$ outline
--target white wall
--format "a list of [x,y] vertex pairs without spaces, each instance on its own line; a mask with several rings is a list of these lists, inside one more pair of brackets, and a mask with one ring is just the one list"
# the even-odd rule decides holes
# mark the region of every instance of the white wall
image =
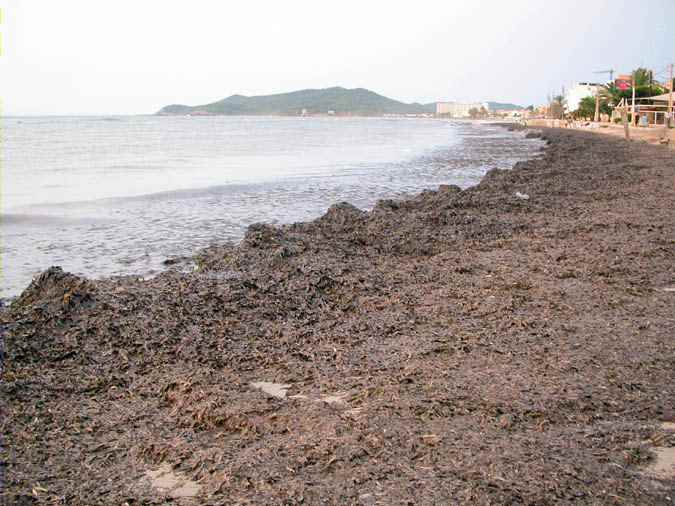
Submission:
[[566,102],[566,110],[570,112],[576,111],[578,109],[580,101],[587,96],[595,96],[599,88],[599,85],[590,83],[578,83],[568,89],[565,96]]

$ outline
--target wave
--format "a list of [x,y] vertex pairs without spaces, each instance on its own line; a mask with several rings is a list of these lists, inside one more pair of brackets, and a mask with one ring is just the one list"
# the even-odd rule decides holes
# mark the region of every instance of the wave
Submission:
[[56,225],[80,223],[92,223],[102,220],[95,218],[76,218],[44,214],[16,213],[0,213],[0,226],[37,226],[41,227],[47,225]]

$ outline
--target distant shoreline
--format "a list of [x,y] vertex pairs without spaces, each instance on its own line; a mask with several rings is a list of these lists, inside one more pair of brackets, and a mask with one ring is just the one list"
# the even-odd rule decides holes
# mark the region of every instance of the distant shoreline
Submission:
[[[342,86],[322,89],[308,89],[276,94],[255,96],[232,95],[219,101],[193,106],[181,104],[173,104],[162,107],[156,114],[161,115],[171,114],[216,115],[247,115],[268,114],[297,116],[314,115],[360,116],[407,115],[436,115],[438,102],[422,103],[407,103],[389,98],[364,88],[347,89]],[[492,107],[496,111],[503,110],[524,109],[514,103],[484,102],[485,108]],[[462,110],[462,114],[467,112],[469,107],[475,104],[462,104],[467,107]],[[483,108],[481,104],[475,103],[476,110]]]

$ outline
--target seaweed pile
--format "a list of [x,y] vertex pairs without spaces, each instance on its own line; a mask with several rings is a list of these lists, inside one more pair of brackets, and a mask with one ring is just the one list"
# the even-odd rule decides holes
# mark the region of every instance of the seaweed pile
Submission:
[[211,247],[196,254],[196,271],[170,270],[148,281],[132,277],[88,281],[54,267],[44,272],[0,315],[6,356],[1,384],[4,479],[3,499],[9,504],[560,504],[671,504],[675,483],[672,474],[649,474],[658,449],[675,446],[671,423],[675,420],[675,156],[671,150],[581,132],[543,129],[548,146],[542,155],[506,171],[492,170],[478,186],[465,190],[446,185],[405,200],[383,200],[369,213],[342,202],[315,221],[278,227],[262,224],[251,226],[241,244]]

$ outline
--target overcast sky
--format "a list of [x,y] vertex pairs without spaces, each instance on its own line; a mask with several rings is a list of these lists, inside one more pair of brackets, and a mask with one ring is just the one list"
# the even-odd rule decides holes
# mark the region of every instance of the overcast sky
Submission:
[[151,114],[168,103],[204,104],[236,93],[250,95],[335,86],[363,87],[402,101],[471,100],[498,100],[526,105],[544,102],[547,94],[573,82],[602,79],[592,71],[612,68],[626,72],[639,65],[651,67],[665,77],[665,66],[675,60],[675,0],[569,0],[565,2],[516,0],[414,1],[284,1],[59,0],[0,0],[3,11],[0,68],[0,96],[5,114]]

